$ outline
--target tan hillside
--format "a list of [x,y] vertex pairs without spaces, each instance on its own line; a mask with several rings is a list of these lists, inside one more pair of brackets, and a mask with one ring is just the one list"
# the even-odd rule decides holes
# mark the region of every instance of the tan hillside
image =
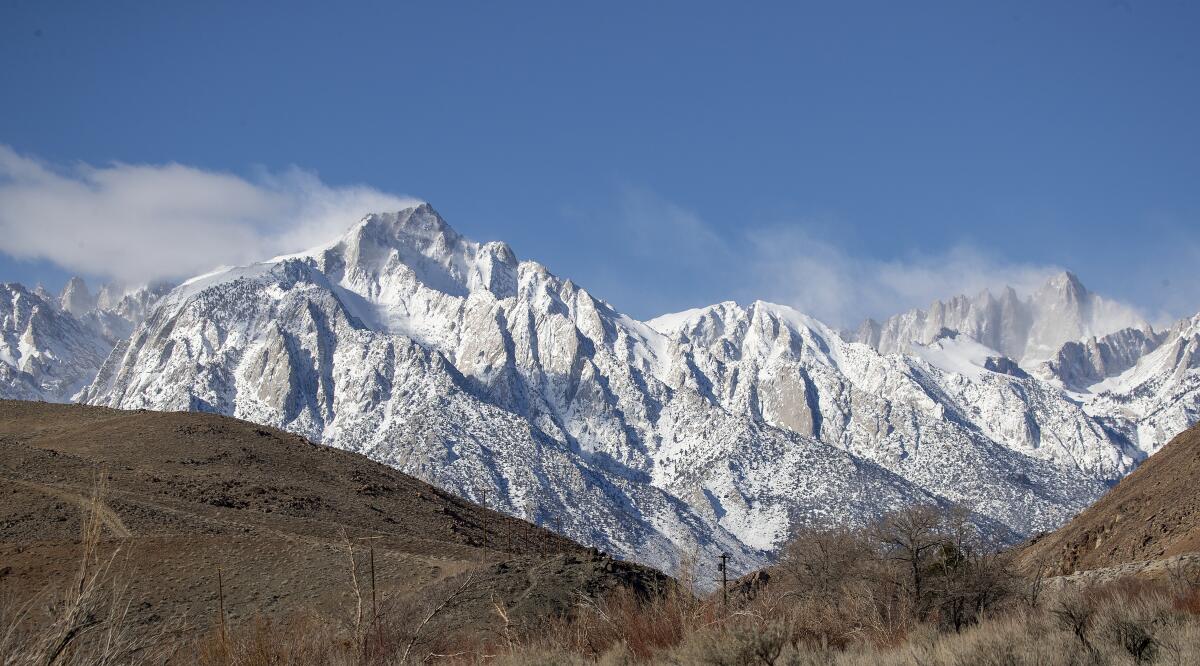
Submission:
[[302,612],[353,621],[357,606],[344,530],[354,549],[356,573],[364,604],[370,605],[368,543],[374,542],[379,604],[423,606],[447,597],[469,577],[473,581],[435,621],[439,630],[497,631],[499,605],[514,623],[529,624],[573,607],[581,594],[598,595],[620,585],[644,591],[665,584],[661,573],[612,559],[533,525],[468,503],[356,454],[315,445],[299,437],[230,418],[194,413],[129,412],[82,406],[0,400],[0,596],[10,607],[78,574],[81,531],[99,469],[109,477],[100,512],[104,552],[121,547],[112,569],[120,572],[132,624],[152,632],[169,620],[200,629],[216,623],[218,599],[217,570],[222,572],[227,617],[233,625],[256,616],[283,619]]
[[1161,450],[1143,462],[1139,468],[1123,479],[1097,502],[1060,529],[1034,540],[1019,556],[1027,564],[1043,563],[1059,574],[1110,567],[1131,562],[1159,559],[1200,550],[1200,426],[1194,426],[1177,436]]

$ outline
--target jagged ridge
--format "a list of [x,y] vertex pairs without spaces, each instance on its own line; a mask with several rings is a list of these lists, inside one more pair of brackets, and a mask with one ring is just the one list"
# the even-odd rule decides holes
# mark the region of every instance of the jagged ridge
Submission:
[[723,304],[642,323],[634,320],[534,262],[522,261],[503,243],[479,244],[459,236],[427,204],[395,213],[368,216],[335,243],[317,250],[200,277],[180,286],[113,352],[83,399],[116,407],[215,411],[289,429],[334,446],[359,451],[467,497],[633,559],[670,568],[689,552],[733,551],[742,567],[754,566],[799,522],[862,522],[889,508],[913,501],[962,501],[994,533],[1021,534],[1057,526],[1098,496],[1106,483],[1130,471],[1143,454],[1090,415],[1053,383],[1030,376],[969,335],[932,340],[911,356],[881,354],[866,344],[847,343],[824,325],[783,306]]

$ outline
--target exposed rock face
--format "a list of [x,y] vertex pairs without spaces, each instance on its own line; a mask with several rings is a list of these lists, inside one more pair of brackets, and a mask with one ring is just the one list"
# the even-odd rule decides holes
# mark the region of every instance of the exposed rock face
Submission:
[[1140,329],[1128,328],[1097,338],[1093,336],[1082,342],[1072,341],[1063,345],[1052,359],[1046,363],[1043,373],[1059,379],[1066,388],[1081,391],[1110,377],[1114,377],[1133,367],[1141,358],[1158,347],[1168,335]]
[[984,363],[984,369],[996,373],[1010,375],[1020,379],[1025,379],[1030,376],[1013,360],[1003,356],[988,356]]
[[1051,358],[1063,344],[1110,333],[1125,328],[1135,328],[1148,334],[1152,332],[1148,324],[1127,307],[1089,292],[1072,273],[1065,272],[1053,277],[1028,298],[1021,298],[1010,286],[997,296],[986,290],[975,297],[959,296],[932,304],[928,310],[915,309],[892,317],[882,323],[869,320],[858,329],[854,339],[869,345],[882,353],[907,353],[913,343],[929,344],[943,328],[968,335],[980,343],[1024,364]]
[[[110,357],[83,398],[116,407],[213,411],[282,427],[334,446],[359,451],[466,497],[632,559],[670,568],[686,553],[732,551],[743,568],[756,564],[799,522],[861,522],[910,501],[960,501],[975,509],[976,520],[998,535],[1056,527],[1099,495],[1106,482],[1128,472],[1140,456],[1050,384],[1004,367],[984,367],[997,353],[965,335],[933,339],[913,356],[883,356],[786,307],[758,302],[745,307],[727,303],[638,323],[535,262],[520,261],[505,243],[476,243],[459,236],[427,205],[367,217],[331,247],[198,278],[176,288]],[[1025,328],[1000,326],[997,340],[1018,340]],[[998,322],[1018,305],[995,304]]]
[[59,303],[62,310],[76,317],[82,316],[96,307],[96,298],[92,296],[85,282],[77,276],[71,278],[66,284],[62,293],[59,298]]

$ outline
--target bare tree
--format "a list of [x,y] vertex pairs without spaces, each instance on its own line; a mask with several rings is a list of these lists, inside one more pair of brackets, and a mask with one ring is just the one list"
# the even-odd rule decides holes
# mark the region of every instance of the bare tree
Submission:
[[878,557],[873,546],[863,532],[843,528],[825,529],[805,529],[798,531],[785,548],[777,568],[784,584],[794,594],[826,601],[833,600],[843,595],[847,586],[865,579],[869,576],[872,562]]
[[935,505],[915,505],[885,515],[872,529],[872,534],[881,546],[884,558],[898,564],[904,572],[902,584],[908,591],[914,609],[919,617],[927,613],[928,599],[927,580],[934,556],[943,552],[950,541],[946,534],[943,510]]

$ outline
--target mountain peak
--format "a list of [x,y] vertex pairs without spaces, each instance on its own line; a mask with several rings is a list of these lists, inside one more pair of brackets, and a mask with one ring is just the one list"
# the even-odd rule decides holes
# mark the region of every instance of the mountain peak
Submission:
[[1039,300],[1048,293],[1061,294],[1072,300],[1081,301],[1087,297],[1090,293],[1080,280],[1074,273],[1065,270],[1050,277],[1038,291],[1034,298]]
[[371,213],[342,240],[360,246],[365,243],[373,247],[398,249],[405,253],[413,251],[430,258],[461,254],[463,246],[470,243],[459,234],[427,202],[393,212]]
[[893,316],[879,324],[863,323],[852,338],[885,353],[905,353],[913,342],[927,344],[935,340],[943,328],[957,331],[1023,364],[1040,362],[1054,355],[1063,344],[1093,335],[1100,336],[1128,327],[1150,330],[1142,317],[1132,308],[1116,301],[1110,301],[1090,292],[1075,273],[1063,270],[1051,275],[1030,294],[1020,295],[1011,285],[995,293],[985,289],[973,298],[958,296],[936,301],[926,310],[914,309]]
[[65,295],[77,292],[89,293],[89,291],[85,281],[80,276],[72,276],[67,282],[62,291],[62,295]]
[[95,300],[83,279],[74,275],[66,284],[60,296],[60,308],[76,316],[81,316],[96,307]]
[[427,238],[439,235],[444,235],[457,238],[459,235],[428,202],[395,211],[372,213],[362,218],[365,227],[376,227],[392,233]]

